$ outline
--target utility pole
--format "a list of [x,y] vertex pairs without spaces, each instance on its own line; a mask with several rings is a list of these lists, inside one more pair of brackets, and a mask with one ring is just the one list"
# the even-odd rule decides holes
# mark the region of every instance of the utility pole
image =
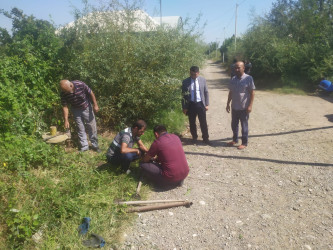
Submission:
[[162,0],[160,0],[160,26],[162,26]]
[[[223,44],[222,45],[226,44],[225,43],[225,28],[224,26],[224,31]],[[222,58],[224,64],[224,51],[223,49],[223,53]]]
[[217,52],[218,46],[217,37],[216,39],[216,55],[215,55],[217,59]]
[[236,8],[235,19],[235,35],[234,39],[235,45],[235,52],[237,48],[236,46],[236,42],[237,30],[237,14],[238,4],[236,4]]

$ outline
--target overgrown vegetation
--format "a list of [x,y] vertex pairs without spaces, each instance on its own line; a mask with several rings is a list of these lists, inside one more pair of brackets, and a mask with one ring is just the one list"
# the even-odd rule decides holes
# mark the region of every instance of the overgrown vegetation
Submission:
[[[143,31],[135,28],[137,6],[135,2],[127,6],[122,6],[119,2],[112,1],[108,8],[93,9],[87,5],[83,12],[75,10],[77,21],[71,28],[58,30],[50,22],[26,15],[15,7],[10,12],[0,11],[13,21],[12,35],[1,27],[0,32],[0,139],[0,249],[33,248],[37,246],[42,249],[69,248],[81,248],[81,243],[76,230],[82,218],[88,216],[92,218],[91,231],[104,236],[108,244],[115,245],[119,242],[119,230],[130,217],[112,202],[116,199],[129,199],[135,191],[137,173],[137,169],[134,165],[132,175],[126,175],[101,163],[105,162],[104,155],[91,152],[84,154],[77,154],[75,149],[65,152],[64,146],[51,146],[42,142],[41,135],[47,131],[50,125],[57,125],[60,131],[62,127],[62,116],[59,95],[58,83],[62,79],[78,79],[85,82],[93,89],[98,100],[101,111],[98,115],[99,128],[112,129],[116,130],[130,124],[138,118],[144,118],[150,126],[160,122],[166,124],[170,132],[180,133],[183,129],[185,116],[181,112],[180,100],[181,96],[181,80],[188,76],[189,67],[195,64],[201,66],[204,56],[204,50],[195,27],[199,29],[196,22],[191,25],[189,20],[185,21],[184,26],[176,28],[158,27]],[[103,21],[100,27],[91,19],[86,19],[88,13],[96,13]],[[106,151],[111,139],[100,138],[101,148]],[[153,140],[149,130],[142,139],[148,145]],[[111,13],[118,13],[116,19],[108,18]]]
[[[61,38],[65,44],[62,54],[63,73],[65,78],[78,78],[89,83],[99,97],[99,101],[102,107],[100,116],[104,126],[109,126],[115,124],[125,124],[132,121],[138,117],[144,117],[148,122],[157,123],[161,118],[161,110],[171,111],[179,108],[180,99],[179,88],[180,80],[188,76],[189,67],[193,64],[201,65],[203,61],[203,46],[198,43],[199,35],[193,35],[195,25],[188,27],[189,23],[185,20],[184,26],[172,29],[161,27],[154,27],[136,6],[131,6],[134,11],[122,11],[116,8],[117,17],[102,14],[107,12],[103,9],[95,10],[94,15],[82,22],[78,21],[75,26],[61,30]],[[140,32],[141,26],[151,31]],[[141,21],[133,22],[137,16],[141,17]],[[121,20],[133,20],[129,23]]]
[[221,50],[228,53],[228,64],[230,65],[234,58],[242,60],[250,60],[253,66],[252,73],[256,78],[267,79],[267,81],[263,81],[266,86],[272,82],[277,81],[281,83],[279,87],[299,88],[312,91],[323,77],[333,81],[333,37],[332,28],[333,0],[298,0],[294,1],[288,0],[277,0],[273,5],[269,14],[262,18],[257,17],[251,27],[242,38],[237,38],[237,46],[235,51],[234,38],[227,39]]

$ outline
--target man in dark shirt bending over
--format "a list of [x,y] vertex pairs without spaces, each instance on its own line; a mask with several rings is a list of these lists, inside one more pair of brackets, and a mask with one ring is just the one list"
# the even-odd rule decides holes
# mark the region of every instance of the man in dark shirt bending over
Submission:
[[156,139],[151,146],[149,150],[143,159],[143,163],[140,164],[141,169],[143,170],[144,176],[160,186],[173,186],[182,185],[183,181],[187,176],[189,172],[189,168],[181,142],[178,136],[168,133],[164,125],[158,125],[154,127],[154,134]]
[[80,146],[80,152],[83,152],[89,150],[89,146],[86,133],[86,128],[91,144],[94,151],[101,152],[98,145],[97,130],[95,116],[94,112],[98,113],[99,109],[94,93],[84,82],[77,80],[72,81],[66,80],[60,80],[61,96],[61,101],[63,109],[64,123],[66,129],[69,129],[69,122],[68,118],[69,110],[68,105],[70,105],[78,130],[78,134]]

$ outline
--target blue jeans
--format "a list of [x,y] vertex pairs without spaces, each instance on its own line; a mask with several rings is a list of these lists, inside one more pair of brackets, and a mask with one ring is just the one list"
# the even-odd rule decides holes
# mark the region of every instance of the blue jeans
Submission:
[[242,145],[243,145],[247,146],[248,142],[248,125],[249,113],[247,113],[247,110],[232,110],[232,118],[231,125],[233,133],[233,141],[237,143],[238,143],[239,122],[240,120],[242,131]]
[[126,171],[128,170],[131,162],[136,160],[140,158],[140,156],[136,154],[138,153],[133,152],[131,153],[127,153],[123,154],[119,152],[120,153],[116,153],[113,157],[107,156],[108,163],[109,162],[113,164],[117,164],[121,165],[122,169]]
[[91,105],[90,105],[84,110],[75,108],[71,108],[76,123],[78,127],[78,133],[79,141],[80,145],[83,150],[89,149],[89,146],[87,138],[86,129],[89,136],[90,141],[92,145],[94,148],[98,148],[97,128],[96,123],[95,116]]

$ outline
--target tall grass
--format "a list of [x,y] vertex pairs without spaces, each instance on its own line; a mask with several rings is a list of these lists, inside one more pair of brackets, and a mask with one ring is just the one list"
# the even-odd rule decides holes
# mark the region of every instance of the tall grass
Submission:
[[[81,242],[82,238],[78,236],[77,230],[83,217],[88,217],[92,218],[90,233],[95,233],[103,236],[109,247],[119,244],[121,237],[121,229],[131,220],[131,215],[126,214],[123,208],[115,204],[114,200],[129,200],[135,192],[138,179],[138,167],[136,162],[131,166],[132,172],[129,176],[116,168],[105,163],[104,154],[97,154],[93,152],[88,152],[84,154],[80,154],[75,151],[67,153],[58,151],[59,164],[48,167],[36,166],[28,170],[10,171],[10,163],[1,162],[0,175],[0,194],[2,198],[0,211],[1,224],[5,226],[0,238],[7,238],[2,249],[15,248],[22,248],[26,249],[33,248],[50,249],[63,248],[78,249],[82,248]],[[100,138],[101,148],[105,151],[111,141]],[[143,187],[141,194],[144,198],[149,187]]]

